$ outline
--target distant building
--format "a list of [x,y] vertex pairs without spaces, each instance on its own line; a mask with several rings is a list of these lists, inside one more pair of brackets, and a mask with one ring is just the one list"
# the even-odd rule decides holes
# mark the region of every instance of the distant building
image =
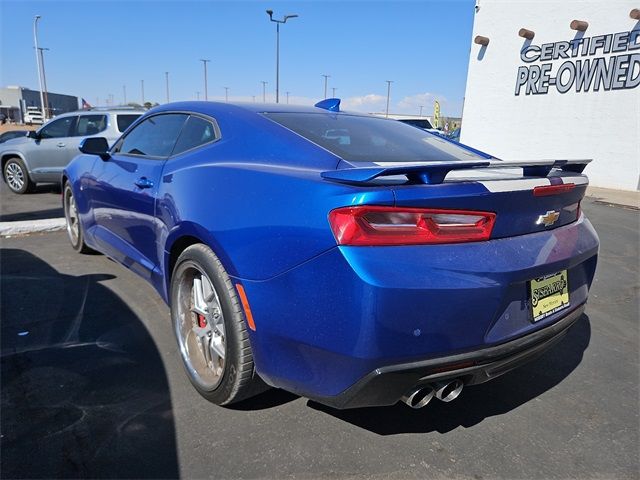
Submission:
[[637,0],[593,0],[542,2],[535,0],[477,0],[469,64],[461,134],[461,141],[505,160],[594,159],[585,170],[594,186],[640,191],[640,22],[639,4]]
[[[0,89],[0,112],[4,113],[12,122],[23,123],[24,115],[28,106],[41,108],[40,95],[39,91],[17,86],[8,86]],[[50,117],[79,109],[79,97],[69,95],[47,92],[47,100],[49,116]]]

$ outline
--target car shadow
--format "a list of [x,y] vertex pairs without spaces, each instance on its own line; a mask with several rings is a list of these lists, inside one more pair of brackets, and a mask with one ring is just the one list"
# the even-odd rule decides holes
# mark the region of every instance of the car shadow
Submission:
[[470,428],[480,423],[486,418],[504,414],[536,398],[562,381],[580,364],[584,352],[590,343],[591,331],[588,315],[583,315],[562,340],[541,356],[529,363],[487,383],[466,388],[456,400],[446,403],[433,399],[425,408],[414,410],[400,402],[393,407],[367,408],[344,410],[337,410],[312,401],[308,401],[308,406],[371,432],[381,435],[390,435],[408,433],[427,433],[431,432],[446,433],[459,427]]
[[2,214],[0,214],[0,222],[8,222],[19,221],[34,220],[47,219],[60,218],[64,217],[64,211],[62,207],[54,208],[49,209],[25,212]]
[[115,277],[108,275],[63,275],[31,253],[18,249],[1,249],[0,254],[1,322],[0,327],[1,407],[0,418],[2,427],[0,467],[4,478],[177,478],[179,473],[173,412],[166,372],[155,343],[140,320],[118,296],[99,282]]

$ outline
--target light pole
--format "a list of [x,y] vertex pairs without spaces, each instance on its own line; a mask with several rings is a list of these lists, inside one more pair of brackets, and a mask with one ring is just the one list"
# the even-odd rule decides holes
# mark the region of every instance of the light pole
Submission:
[[390,86],[393,81],[386,80],[387,86],[387,91],[386,110],[386,115],[384,116],[388,117],[389,111],[390,92]]
[[288,90],[286,93],[286,103],[289,104],[289,97],[290,93]]
[[252,95],[253,103],[257,102],[256,101],[256,96],[254,95]]
[[127,105],[126,92],[126,85],[124,85],[122,86],[123,90],[123,105]]
[[48,48],[39,47],[38,50],[39,50],[41,66],[42,70],[43,88],[44,108],[48,117],[50,112],[48,101],[48,96],[47,92],[48,92],[46,80],[45,68],[44,59],[44,55],[43,51],[50,49]]
[[142,99],[141,104],[143,107],[145,102],[144,87],[144,80],[141,80],[141,95]]
[[42,79],[40,59],[40,52],[38,46],[37,28],[38,22],[42,16],[36,15],[34,19],[33,31],[34,33],[34,39],[36,58],[37,62],[38,76],[40,93],[41,109],[43,120],[46,119],[44,105],[44,100],[42,83]]
[[196,99],[199,100],[200,100],[200,92],[198,91],[196,91]]
[[420,111],[419,109],[419,116],[422,116],[423,108],[425,106],[421,105],[419,107]]
[[269,15],[270,21],[276,23],[276,38],[277,36],[276,45],[276,103],[279,103],[279,36],[280,24],[284,24],[289,19],[298,17],[297,14],[286,15],[280,20],[273,18],[273,10],[270,9],[265,11]]
[[336,92],[337,88],[336,87],[332,87],[332,97],[335,98],[336,98]]
[[266,85],[269,83],[266,81],[261,81],[261,82],[263,86],[263,103],[266,103]]
[[228,95],[229,87],[223,87],[225,90],[225,102],[228,102]]
[[165,73],[166,89],[166,98],[168,104],[170,102],[169,89],[169,72],[167,71],[163,73]]
[[205,101],[209,100],[208,99],[207,72],[207,63],[211,61],[210,59],[201,59],[199,60],[203,62],[204,70],[204,89]]
[[324,77],[324,99],[328,98],[327,97],[327,86],[328,78],[330,78],[330,75],[324,74],[320,75],[323,77]]

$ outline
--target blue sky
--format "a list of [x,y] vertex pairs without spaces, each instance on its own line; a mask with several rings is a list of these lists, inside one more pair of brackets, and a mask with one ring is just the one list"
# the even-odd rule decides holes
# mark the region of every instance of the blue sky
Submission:
[[23,1],[0,0],[0,84],[37,88],[37,73],[33,48],[33,19],[36,14],[42,15],[38,29],[40,46],[50,48],[44,55],[49,91],[83,96],[90,104],[104,104],[111,93],[116,103],[122,102],[125,84],[128,101],[141,101],[140,80],[145,79],[145,100],[165,102],[165,71],[169,71],[171,101],[195,99],[197,90],[204,99],[203,67],[200,58],[210,58],[208,89],[210,99],[224,99],[225,86],[229,87],[229,101],[262,100],[262,80],[267,81],[267,101],[275,99],[275,24],[269,21],[265,9],[274,9],[274,17],[295,13],[300,15],[281,27],[281,57],[280,82],[281,102],[285,102],[285,92],[290,91],[290,103],[311,104],[324,97],[324,74],[329,74],[329,97],[333,86],[347,108],[366,112],[383,111],[386,100],[386,80],[392,80],[390,112],[418,114],[420,105],[424,105],[424,114],[432,114],[434,99],[440,100],[443,115],[460,116],[464,94],[473,20],[474,0],[417,1],[232,1]]

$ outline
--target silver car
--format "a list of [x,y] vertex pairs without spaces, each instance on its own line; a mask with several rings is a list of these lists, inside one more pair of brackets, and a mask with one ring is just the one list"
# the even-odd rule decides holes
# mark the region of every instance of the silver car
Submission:
[[79,154],[78,146],[84,138],[95,136],[105,137],[111,145],[145,111],[135,110],[113,110],[92,110],[75,112],[59,115],[45,124],[35,132],[30,132],[27,136],[6,141],[0,145],[0,160],[4,179],[9,188],[15,193],[21,194],[31,191],[37,183],[59,182],[62,171],[71,160]]

